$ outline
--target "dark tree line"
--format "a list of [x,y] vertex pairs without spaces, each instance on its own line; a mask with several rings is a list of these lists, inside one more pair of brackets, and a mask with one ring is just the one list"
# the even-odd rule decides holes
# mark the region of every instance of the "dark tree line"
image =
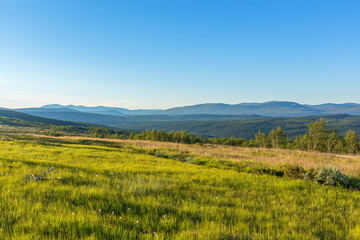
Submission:
[[239,138],[212,138],[196,136],[186,131],[170,131],[153,129],[144,131],[140,133],[130,132],[106,128],[98,127],[70,126],[52,126],[52,131],[49,135],[66,134],[78,134],[101,138],[131,139],[138,140],[146,140],[170,142],[190,144],[215,144],[235,146],[246,147],[255,147],[281,149],[296,149],[308,151],[316,151],[334,153],[345,153],[353,154],[360,151],[360,143],[358,134],[352,130],[348,130],[345,136],[341,136],[332,129],[327,129],[324,119],[308,124],[308,133],[299,136],[294,139],[288,138],[286,133],[281,127],[271,130],[267,135],[260,130],[255,134],[254,139],[246,140]]
[[121,139],[125,139],[129,137],[130,131],[126,131],[113,129],[102,127],[98,127],[76,126],[66,126],[50,125],[50,130],[48,134],[53,136],[72,135],[83,135],[96,138],[106,138]]
[[334,153],[348,153],[353,154],[360,151],[360,143],[358,134],[354,130],[349,130],[344,137],[338,134],[334,130],[326,128],[324,119],[319,119],[321,120],[308,124],[308,132],[293,139],[288,138],[286,132],[281,127],[271,130],[267,135],[260,130],[255,134],[254,139],[248,140],[237,138],[203,138],[192,134],[185,131],[179,132],[174,131],[168,132],[165,130],[159,130],[153,129],[152,131],[148,130],[139,134],[131,133],[129,139],[161,141],[191,144],[216,144],[246,147],[253,147],[281,149],[296,149],[310,151],[316,151]]
[[241,146],[248,141],[238,138],[203,138],[192,134],[185,131],[173,131],[169,132],[165,130],[158,130],[154,129],[151,131],[147,130],[139,134],[131,133],[128,139],[143,140],[147,140],[160,141],[180,143],[190,144],[194,144],[198,143],[203,144],[210,144],[208,143],[236,146]]

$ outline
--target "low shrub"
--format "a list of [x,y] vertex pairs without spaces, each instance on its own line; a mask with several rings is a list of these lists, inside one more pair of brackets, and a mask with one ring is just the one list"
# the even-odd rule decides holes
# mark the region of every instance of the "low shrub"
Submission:
[[337,168],[333,166],[329,168],[323,167],[316,169],[316,172],[314,177],[314,181],[321,184],[328,185],[337,186],[337,185],[345,187],[349,187],[350,181],[350,177],[344,174]]

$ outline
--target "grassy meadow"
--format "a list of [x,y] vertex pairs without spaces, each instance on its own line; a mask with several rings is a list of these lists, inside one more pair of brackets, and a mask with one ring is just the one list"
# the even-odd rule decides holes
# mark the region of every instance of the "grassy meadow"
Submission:
[[[0,239],[360,239],[360,192],[342,188],[317,184],[303,180],[241,172],[229,169],[221,169],[149,155],[130,148],[120,148],[81,144],[63,141],[15,141],[0,141]],[[46,173],[41,172],[49,169],[54,169]]]
[[325,166],[326,167],[335,166],[345,173],[356,177],[360,177],[360,155],[352,155],[315,152],[317,151],[309,152],[299,150],[279,149],[255,148],[247,148],[232,146],[209,144],[202,145],[196,144],[187,144],[141,140],[108,139],[100,138],[78,137],[64,136],[66,137],[51,137],[43,135],[36,135],[38,139],[42,139],[43,141],[64,140],[79,143],[89,140],[89,143],[93,142],[108,143],[107,145],[117,145],[123,148],[131,148],[141,150],[156,150],[156,152],[167,153],[177,155],[181,155],[193,158],[202,158],[221,159],[234,162],[241,162],[260,163],[272,167],[277,167],[283,165],[299,165],[306,169]]

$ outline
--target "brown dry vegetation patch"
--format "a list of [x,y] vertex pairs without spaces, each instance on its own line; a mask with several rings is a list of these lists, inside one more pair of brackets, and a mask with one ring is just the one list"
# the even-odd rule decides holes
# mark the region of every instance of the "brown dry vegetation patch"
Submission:
[[297,150],[278,149],[246,148],[210,144],[204,145],[192,145],[177,143],[152,141],[146,140],[132,140],[112,139],[62,136],[64,137],[51,137],[43,135],[35,135],[39,137],[69,140],[91,140],[104,141],[118,143],[139,148],[147,149],[162,148],[174,152],[191,154],[191,155],[224,159],[235,161],[241,161],[245,160],[250,161],[254,161],[273,165],[290,164],[297,164],[307,169],[325,166],[326,167],[334,166],[338,168],[343,172],[360,178],[360,155],[341,155],[317,152],[308,152]]

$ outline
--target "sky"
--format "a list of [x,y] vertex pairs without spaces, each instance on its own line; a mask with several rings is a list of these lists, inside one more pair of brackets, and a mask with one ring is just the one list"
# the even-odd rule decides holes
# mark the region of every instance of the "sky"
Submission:
[[360,102],[360,1],[356,0],[234,0],[114,0],[64,0],[60,1],[38,0],[0,0],[0,106],[9,108],[32,107],[55,103],[94,106],[101,105],[134,109],[165,108],[203,103],[213,103],[220,102],[233,104],[242,102],[293,101],[306,104]]

